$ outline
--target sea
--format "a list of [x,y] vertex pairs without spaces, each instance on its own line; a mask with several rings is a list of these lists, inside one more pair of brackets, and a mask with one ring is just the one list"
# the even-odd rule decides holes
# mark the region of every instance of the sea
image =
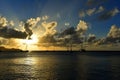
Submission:
[[98,52],[60,52],[47,52],[42,51],[44,52],[0,52],[0,80],[120,80],[120,52],[108,52],[104,51]]

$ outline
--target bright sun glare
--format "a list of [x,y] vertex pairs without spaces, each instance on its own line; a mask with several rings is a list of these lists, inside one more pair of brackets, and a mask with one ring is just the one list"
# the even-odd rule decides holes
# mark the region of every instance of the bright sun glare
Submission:
[[37,44],[38,43],[38,39],[37,35],[33,35],[35,34],[32,35],[30,40],[26,39],[24,39],[23,38],[22,43],[28,45]]

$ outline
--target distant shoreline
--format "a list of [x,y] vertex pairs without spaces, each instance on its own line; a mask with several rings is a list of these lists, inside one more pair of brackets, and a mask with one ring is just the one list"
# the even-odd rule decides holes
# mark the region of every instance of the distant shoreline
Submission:
[[77,50],[79,51],[76,50],[74,51],[69,51],[61,50],[51,51],[53,50],[49,51],[46,50],[46,51],[35,50],[31,51],[27,50],[0,50],[0,52],[120,52],[120,51],[116,51],[104,50],[93,50],[81,51]]

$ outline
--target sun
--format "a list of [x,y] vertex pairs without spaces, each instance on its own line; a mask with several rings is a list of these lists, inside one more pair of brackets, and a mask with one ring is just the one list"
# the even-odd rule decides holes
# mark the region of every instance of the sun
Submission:
[[21,49],[24,50],[34,50],[38,49],[37,45],[39,41],[39,39],[37,35],[38,34],[34,34],[30,37],[32,38],[28,40],[29,39],[21,39],[20,41]]
[[32,38],[28,40],[29,39],[24,39],[20,40],[20,43],[24,45],[30,46],[37,45],[37,44],[39,40],[38,41],[38,36],[34,34],[30,37]]
[[38,39],[37,35],[33,34],[31,37],[31,39],[27,40],[29,39],[23,39],[22,38],[21,43],[28,45],[30,45],[37,44],[39,40]]

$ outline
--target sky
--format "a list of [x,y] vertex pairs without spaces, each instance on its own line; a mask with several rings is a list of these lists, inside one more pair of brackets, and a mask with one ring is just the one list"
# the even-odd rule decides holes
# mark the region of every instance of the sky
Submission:
[[[2,25],[2,22],[0,22],[1,23],[2,29],[0,29],[1,35],[0,33],[0,37],[7,39],[15,38],[19,38],[24,39],[27,37],[28,38],[30,38],[34,33],[40,36],[48,36],[48,34],[51,34],[50,37],[54,37],[57,38],[55,40],[56,44],[62,38],[67,39],[65,38],[69,35],[72,37],[76,35],[80,34],[79,36],[82,36],[85,32],[87,36],[93,37],[93,35],[97,39],[104,39],[103,43],[106,43],[107,41],[112,41],[113,39],[111,40],[111,37],[115,39],[117,42],[116,38],[119,40],[119,36],[116,35],[119,35],[120,33],[120,20],[119,22],[120,16],[120,4],[119,6],[120,0],[1,0],[0,3],[0,14],[1,18],[5,18],[7,22],[5,26],[5,23],[4,26]],[[73,34],[67,34],[64,31],[71,27],[73,27],[76,29],[72,31],[74,32],[75,30],[75,33]],[[10,31],[14,31],[12,32],[7,32],[7,29],[2,27],[7,27],[11,26]],[[62,34],[63,35],[58,38],[55,37],[55,36],[56,33]],[[50,40],[44,40],[43,41],[47,42],[51,43]],[[39,38],[38,43],[42,42],[43,44],[42,40],[40,40]],[[3,34],[12,34],[9,36],[7,35],[7,36]],[[17,35],[11,36],[16,33],[20,35]],[[67,35],[65,37],[62,33],[66,34]],[[20,26],[23,22],[23,26],[22,27]],[[48,39],[45,37],[41,38],[44,39]],[[3,33],[3,31],[6,31],[6,33]],[[81,26],[81,25],[84,27],[83,29]],[[110,36],[110,40],[108,39]],[[52,28],[50,27],[51,25],[52,27]],[[118,29],[117,30],[117,31],[114,30]],[[118,36],[117,37],[113,37],[116,36]],[[52,41],[54,41],[53,38]],[[96,40],[97,43],[98,40]],[[114,26],[113,28],[111,27]],[[86,25],[86,29],[85,27]],[[31,28],[32,26],[32,30]],[[16,30],[17,28],[17,32]]]

